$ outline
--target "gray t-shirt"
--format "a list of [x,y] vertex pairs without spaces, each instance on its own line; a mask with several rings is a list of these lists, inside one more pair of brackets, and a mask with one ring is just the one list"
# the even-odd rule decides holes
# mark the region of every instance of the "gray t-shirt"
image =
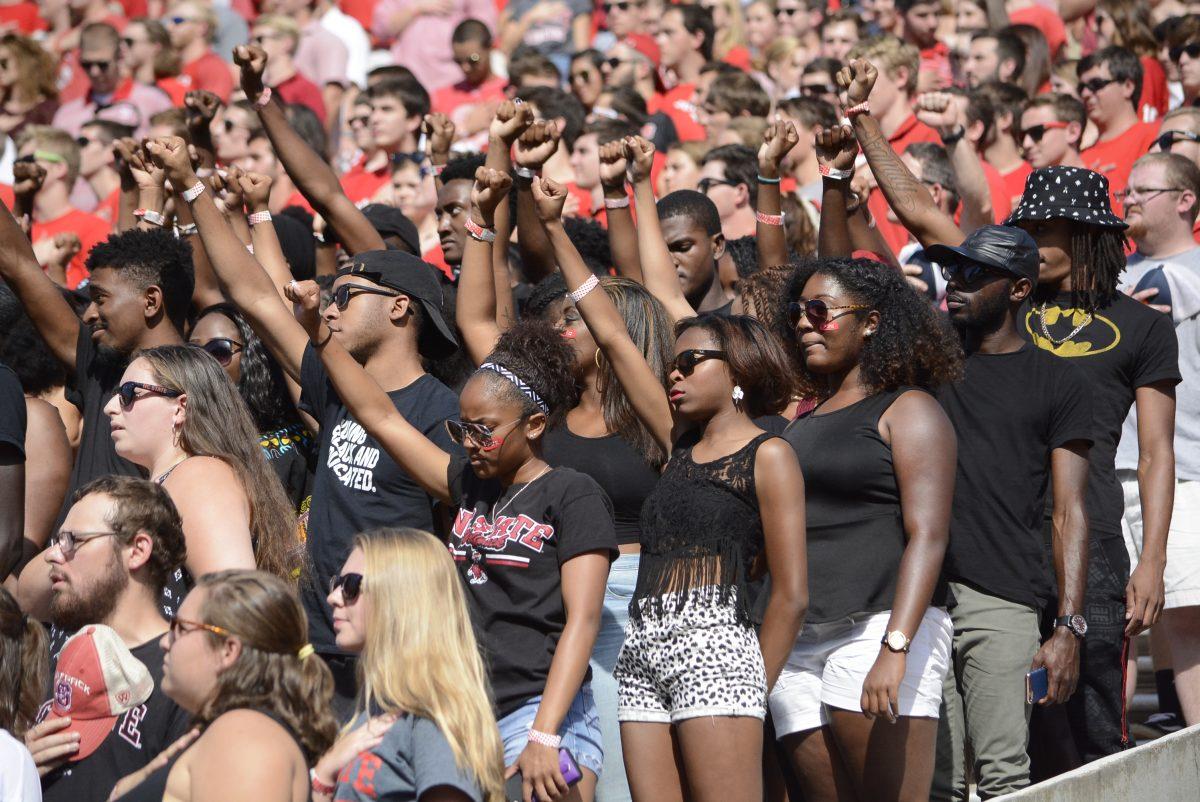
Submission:
[[[1200,246],[1166,259],[1149,259],[1137,252],[1129,257],[1126,270],[1121,279],[1123,289],[1159,287],[1159,295],[1149,299],[1149,303],[1169,303],[1178,341],[1178,361],[1182,382],[1176,386],[1176,414],[1174,444],[1177,480],[1200,480]],[[1130,410],[1124,423],[1117,455],[1116,468],[1136,471],[1138,458],[1136,406]]]
[[[431,789],[444,786],[455,788],[475,802],[482,802],[482,792],[470,772],[457,766],[452,749],[439,727],[430,719],[403,714],[390,728],[379,745],[358,755],[340,774],[334,798],[340,802],[366,802],[370,800],[385,800],[389,802],[414,802]],[[360,715],[353,723],[354,728],[363,723],[365,716]]]

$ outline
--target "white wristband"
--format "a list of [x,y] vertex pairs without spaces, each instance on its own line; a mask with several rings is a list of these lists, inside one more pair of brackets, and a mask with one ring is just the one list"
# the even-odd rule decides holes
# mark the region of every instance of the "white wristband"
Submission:
[[599,283],[598,277],[593,274],[579,287],[575,290],[568,293],[573,303],[577,304],[583,300]]
[[557,749],[561,744],[561,736],[541,732],[530,727],[528,734],[529,741]]
[[183,192],[182,196],[185,201],[189,203],[193,202],[205,191],[205,185],[202,181],[198,181],[195,185]]
[[536,176],[536,172],[533,170],[525,167],[517,166],[513,168],[513,174],[517,177],[527,180],[533,180]]
[[270,222],[272,218],[270,211],[255,212],[247,216],[247,223],[252,226],[261,223]]

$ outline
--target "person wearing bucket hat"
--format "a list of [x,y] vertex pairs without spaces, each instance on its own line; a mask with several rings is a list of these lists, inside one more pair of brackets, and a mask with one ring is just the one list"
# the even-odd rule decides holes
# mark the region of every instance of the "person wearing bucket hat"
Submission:
[[[943,571],[955,602],[948,607],[954,628],[951,667],[945,681],[932,799],[943,800],[966,797],[965,743],[970,742],[979,794],[986,799],[1019,790],[1030,783],[1028,708],[1021,696],[1010,692],[1031,668],[1047,668],[1050,694],[1042,704],[1059,704],[1071,696],[1078,678],[1080,649],[1076,635],[1062,627],[1039,648],[1038,612],[1052,595],[1042,551],[1042,512],[1053,481],[1054,545],[1062,560],[1053,562],[1059,590],[1058,616],[1081,609],[1085,582],[1087,531],[1084,508],[1093,410],[1081,369],[1026,342],[1016,326],[1020,311],[1038,283],[1038,249],[1031,236],[1017,227],[989,225],[976,230],[958,246],[934,245],[927,252],[940,266],[947,281],[947,307],[966,349],[963,380],[939,388],[938,399],[953,424],[959,443],[949,541]],[[1017,484],[996,482],[996,474],[1034,478]]]
[[[347,714],[353,703],[355,688],[353,660],[334,644],[331,613],[322,590],[341,566],[353,533],[382,526],[407,526],[430,531],[435,522],[429,496],[359,423],[330,384],[319,355],[266,272],[233,234],[206,190],[189,201],[213,269],[231,299],[285,371],[301,386],[300,406],[320,424],[318,454],[305,544],[313,567],[313,581],[302,583],[301,595],[312,626],[312,643],[333,669],[338,710]],[[457,416],[458,397],[426,371],[422,359],[443,360],[458,348],[455,336],[442,311],[443,298],[436,270],[418,257],[398,251],[375,250],[356,254],[348,266],[337,274],[332,286],[334,301],[322,313],[331,333],[388,394],[397,411],[446,451],[456,451],[443,423]],[[176,186],[195,187],[198,183],[182,141],[168,138],[148,144]]]
[[[1087,169],[1057,166],[1035,170],[1028,178],[1022,201],[1007,222],[1027,230],[1039,245],[1039,285],[1017,324],[1023,335],[1042,349],[1071,360],[1083,370],[1093,402],[1093,434],[1086,505],[1089,527],[1088,584],[1081,613],[1091,624],[1084,643],[1079,689],[1066,705],[1034,710],[1031,749],[1034,779],[1044,778],[1125,748],[1124,650],[1129,640],[1157,621],[1163,608],[1166,543],[1174,485],[1175,386],[1180,381],[1177,340],[1169,318],[1124,295],[1117,287],[1125,265],[1124,242],[1126,223],[1112,212],[1107,178]],[[1143,554],[1132,574],[1121,528],[1125,500],[1114,465],[1124,419],[1136,404],[1140,453],[1139,494],[1143,502]],[[1044,636],[1060,624],[1047,614],[1043,621]],[[1069,723],[1073,744],[1056,734]]]

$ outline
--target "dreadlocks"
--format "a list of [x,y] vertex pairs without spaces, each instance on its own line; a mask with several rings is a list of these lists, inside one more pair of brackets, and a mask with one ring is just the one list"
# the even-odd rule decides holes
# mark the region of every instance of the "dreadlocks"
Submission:
[[1119,276],[1126,266],[1124,230],[1083,224],[1074,224],[1071,233],[1071,267],[1072,305],[1090,312],[1108,303],[1117,292]]

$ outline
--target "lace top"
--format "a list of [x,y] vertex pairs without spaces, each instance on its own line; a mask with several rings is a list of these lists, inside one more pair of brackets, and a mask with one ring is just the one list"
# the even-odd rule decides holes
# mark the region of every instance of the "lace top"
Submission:
[[690,446],[672,457],[641,511],[641,562],[630,615],[638,620],[646,604],[661,614],[665,595],[711,586],[716,588],[718,602],[727,603],[736,591],[738,621],[750,623],[747,573],[763,549],[764,540],[754,478],[754,468],[758,447],[774,435],[763,433],[732,454],[704,463],[694,462]]

